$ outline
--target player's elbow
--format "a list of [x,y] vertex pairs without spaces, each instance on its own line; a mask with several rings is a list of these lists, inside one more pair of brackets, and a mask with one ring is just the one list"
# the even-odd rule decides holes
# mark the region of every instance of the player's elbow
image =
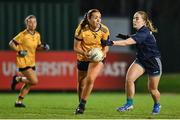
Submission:
[[14,44],[12,39],[9,43],[9,47],[11,48],[15,45]]
[[79,51],[78,47],[75,45],[74,45],[73,49],[75,52]]
[[16,46],[20,44],[16,41],[14,39],[13,41],[12,39],[9,43],[9,46],[14,46],[15,45]]
[[12,40],[9,42],[9,46],[12,46],[12,42],[13,44]]
[[78,49],[74,46],[73,49],[75,51]]

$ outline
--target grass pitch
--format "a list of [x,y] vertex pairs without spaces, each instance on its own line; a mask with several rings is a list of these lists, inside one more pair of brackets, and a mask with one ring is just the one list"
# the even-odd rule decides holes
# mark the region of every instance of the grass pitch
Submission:
[[148,94],[136,94],[134,100],[134,110],[126,112],[117,112],[116,109],[119,106],[123,105],[126,99],[125,94],[116,92],[95,92],[91,94],[88,100],[85,113],[82,115],[74,115],[75,108],[78,104],[78,101],[76,93],[31,93],[26,97],[24,101],[26,108],[14,108],[14,103],[18,94],[16,93],[0,93],[0,119],[57,119],[152,119],[180,119],[180,95],[176,94],[161,94],[161,103],[162,107],[160,115],[151,115],[152,108],[153,102],[151,96]]

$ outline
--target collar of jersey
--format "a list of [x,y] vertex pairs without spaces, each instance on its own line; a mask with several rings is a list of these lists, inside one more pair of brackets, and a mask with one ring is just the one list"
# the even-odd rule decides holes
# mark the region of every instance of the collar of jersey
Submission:
[[89,25],[88,24],[89,29],[93,32],[96,32],[100,30],[102,26],[100,23],[100,27],[99,27],[97,31],[96,29],[96,31],[91,29]]

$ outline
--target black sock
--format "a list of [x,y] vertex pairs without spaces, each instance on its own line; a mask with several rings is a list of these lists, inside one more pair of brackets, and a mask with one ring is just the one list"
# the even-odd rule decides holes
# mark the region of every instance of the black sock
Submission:
[[81,99],[80,102],[79,107],[84,109],[85,108],[86,100]]

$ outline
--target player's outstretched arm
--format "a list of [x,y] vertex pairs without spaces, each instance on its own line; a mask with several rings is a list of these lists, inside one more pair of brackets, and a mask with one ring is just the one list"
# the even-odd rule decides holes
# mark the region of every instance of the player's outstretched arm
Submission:
[[131,38],[129,38],[125,40],[119,40],[115,41],[109,40],[101,40],[101,45],[104,46],[126,46],[136,44],[136,41]]

